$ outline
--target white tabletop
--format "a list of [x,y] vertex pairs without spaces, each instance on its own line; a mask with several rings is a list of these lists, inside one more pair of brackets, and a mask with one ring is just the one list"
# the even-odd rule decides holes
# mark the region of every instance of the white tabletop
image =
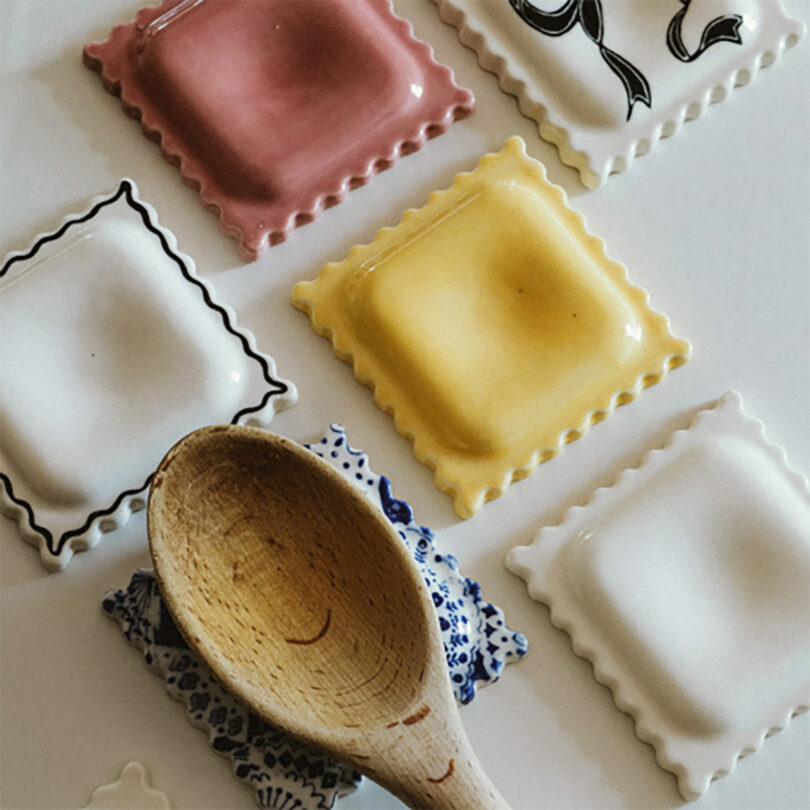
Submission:
[[[504,607],[509,625],[527,634],[531,653],[461,712],[482,762],[514,808],[668,808],[683,804],[673,776],[657,767],[652,748],[636,739],[631,719],[617,710],[607,689],[594,682],[590,664],[573,655],[567,636],[551,627],[547,609],[529,599],[523,582],[504,570],[503,555],[615,477],[730,387],[741,391],[748,411],[765,422],[770,438],[784,446],[794,467],[810,472],[810,278],[809,205],[810,48],[805,41],[745,87],[597,191],[586,191],[489,73],[485,73],[428,1],[398,0],[394,5],[478,99],[476,113],[372,181],[249,266],[238,260],[234,242],[219,233],[216,222],[81,61],[81,46],[133,17],[141,2],[5,0],[2,5],[2,101],[0,253],[29,247],[34,237],[129,175],[204,276],[300,390],[300,402],[273,422],[275,430],[300,441],[313,437],[333,421],[346,425],[351,443],[369,452],[374,469],[392,479],[395,493],[415,506],[417,520],[437,530],[439,546],[459,557],[463,573],[481,582],[486,598]],[[632,280],[650,290],[652,305],[670,315],[674,332],[693,342],[692,360],[491,504],[471,521],[461,521],[385,415],[289,301],[289,289],[399,217],[517,133],[607,244],[609,253],[627,265]],[[96,786],[115,780],[125,762],[138,759],[175,808],[254,808],[252,794],[190,723],[99,606],[104,591],[126,585],[133,570],[149,563],[142,512],[59,574],[46,574],[35,550],[21,541],[15,522],[0,518],[2,603],[0,807],[7,808],[80,808]],[[801,808],[810,806],[810,721],[805,715],[712,785],[698,804],[705,808]],[[400,806],[386,793],[367,781],[355,795],[339,802],[343,810]],[[786,0],[787,10],[809,19],[810,2]]]

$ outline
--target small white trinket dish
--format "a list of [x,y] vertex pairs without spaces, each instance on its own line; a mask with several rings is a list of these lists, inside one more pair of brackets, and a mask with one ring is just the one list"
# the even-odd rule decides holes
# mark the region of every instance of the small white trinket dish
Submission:
[[17,519],[23,539],[39,548],[43,564],[50,570],[63,569],[75,551],[94,547],[102,533],[124,524],[132,512],[143,507],[152,472],[169,447],[191,430],[208,424],[228,422],[267,426],[275,413],[296,400],[295,386],[276,376],[274,360],[256,349],[254,336],[236,325],[232,311],[217,302],[212,288],[197,276],[193,260],[178,251],[174,234],[159,225],[154,209],[140,200],[134,182],[124,179],[114,193],[94,199],[85,213],[67,217],[56,231],[38,236],[30,250],[8,254],[0,270],[0,505],[5,514]]
[[638,468],[624,471],[614,486],[597,490],[587,505],[570,509],[557,527],[541,529],[531,545],[513,548],[507,556],[506,567],[526,580],[531,597],[548,605],[553,624],[569,633],[574,651],[592,662],[596,679],[610,688],[617,706],[634,718],[637,736],[654,747],[659,764],[676,775],[681,793],[689,800],[700,798],[713,779],[730,773],[738,758],[758,750],[763,740],[810,706],[810,501],[808,479],[788,465],[784,452],[765,438],[762,423],[743,414],[740,395],[730,391],[712,408],[699,413],[689,428],[675,433],[666,447],[649,453]]
[[113,783],[101,786],[93,792],[90,802],[83,810],[170,810],[171,806],[167,797],[163,792],[150,787],[147,773],[143,765],[138,762],[130,762],[122,769],[119,779]]
[[618,3],[589,0],[435,0],[443,20],[458,28],[461,43],[475,51],[483,68],[497,75],[502,89],[518,98],[521,113],[538,121],[540,137],[557,146],[562,162],[577,169],[584,186],[599,188],[610,174],[627,170],[636,158],[651,151],[661,139],[675,134],[684,122],[701,116],[711,104],[724,100],[732,88],[747,84],[759,70],[774,63],[785,49],[796,44],[805,32],[805,23],[787,16],[778,0],[633,0]]

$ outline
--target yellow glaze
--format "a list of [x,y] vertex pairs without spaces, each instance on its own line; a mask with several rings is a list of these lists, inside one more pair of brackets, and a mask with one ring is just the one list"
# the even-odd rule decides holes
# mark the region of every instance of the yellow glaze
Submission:
[[408,211],[398,227],[381,230],[372,244],[354,248],[343,263],[327,265],[314,282],[298,283],[293,290],[293,304],[309,313],[316,332],[331,338],[338,357],[353,362],[357,379],[373,388],[378,405],[394,415],[397,431],[413,439],[416,458],[434,468],[437,487],[452,494],[458,515],[470,518],[484,501],[502,494],[511,481],[522,478],[618,405],[633,400],[641,388],[659,381],[666,371],[686,362],[690,344],[671,335],[666,318],[648,308],[646,292],[629,284],[624,267],[606,257],[602,242],[587,233],[581,216],[568,207],[563,190],[547,182],[542,164],[527,157],[522,139],[511,138],[500,153],[485,156],[475,171],[457,176],[450,189],[433,194],[423,209]]

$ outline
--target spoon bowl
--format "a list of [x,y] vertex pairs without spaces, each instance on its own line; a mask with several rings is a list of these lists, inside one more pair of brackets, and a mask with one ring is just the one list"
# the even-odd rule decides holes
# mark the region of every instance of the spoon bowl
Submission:
[[160,464],[152,483],[148,512],[150,547],[161,592],[181,632],[228,690],[273,725],[359,769],[413,807],[503,808],[507,806],[482,770],[464,734],[452,692],[433,604],[409,553],[387,520],[348,482],[314,454],[285,439],[255,428],[224,426],[197,430],[175,445]]

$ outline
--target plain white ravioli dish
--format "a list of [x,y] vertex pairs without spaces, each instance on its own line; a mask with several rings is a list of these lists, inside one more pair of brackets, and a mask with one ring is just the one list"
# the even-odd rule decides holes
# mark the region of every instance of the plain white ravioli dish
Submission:
[[758,749],[763,739],[810,705],[810,630],[806,612],[810,599],[810,489],[806,478],[788,465],[783,450],[765,439],[762,424],[743,413],[740,395],[730,391],[711,409],[700,412],[689,429],[675,433],[666,448],[649,453],[638,468],[626,470],[613,487],[597,490],[587,506],[571,508],[559,526],[541,529],[531,546],[516,547],[507,555],[507,567],[527,581],[530,596],[550,606],[552,622],[569,633],[575,653],[590,659],[597,679],[611,688],[617,706],[634,717],[638,737],[654,745],[660,765],[676,774],[683,797],[694,800],[704,793],[712,779],[730,772],[737,758]]

